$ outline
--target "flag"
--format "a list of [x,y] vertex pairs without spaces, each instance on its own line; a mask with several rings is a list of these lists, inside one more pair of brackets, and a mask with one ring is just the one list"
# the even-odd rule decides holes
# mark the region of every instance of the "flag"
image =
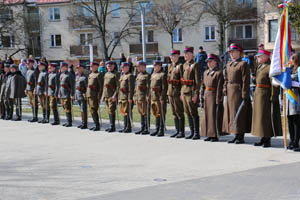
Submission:
[[297,97],[291,90],[292,85],[291,74],[291,70],[289,67],[289,62],[291,55],[291,32],[288,19],[289,17],[288,12],[288,8],[292,1],[286,1],[282,4],[278,6],[284,9],[280,19],[280,21],[274,47],[271,64],[270,71],[270,77],[272,77],[274,82],[278,84],[283,88],[287,90],[286,96],[292,103],[297,105]]

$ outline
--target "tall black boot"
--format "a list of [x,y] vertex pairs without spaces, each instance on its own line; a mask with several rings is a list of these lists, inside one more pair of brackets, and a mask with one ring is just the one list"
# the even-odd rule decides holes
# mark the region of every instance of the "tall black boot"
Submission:
[[267,148],[271,147],[271,138],[265,138],[263,146],[263,148]]
[[95,127],[89,129],[89,130],[94,131],[99,131],[100,130],[100,126],[98,113],[94,113],[93,115],[92,113],[92,117],[95,124]]
[[236,141],[235,140],[235,144],[244,144],[245,143],[244,138],[244,134],[238,134],[238,137]]
[[44,121],[41,123],[44,123],[42,124],[49,123],[50,117],[50,110],[46,110],[46,116],[45,114],[46,117]]
[[188,116],[188,120],[190,129],[190,135],[184,138],[187,139],[192,139],[194,135],[194,124],[192,116]]
[[43,119],[37,122],[39,123],[43,123],[46,119],[46,110],[44,108],[42,111]]
[[176,116],[174,119],[174,120],[176,132],[172,135],[170,137],[174,138],[175,137],[179,134],[180,130],[179,129],[179,120]]
[[200,131],[199,122],[200,124],[199,120],[199,116],[194,116],[193,119],[195,130],[194,129],[195,133],[192,139],[195,140],[199,140],[200,138]]
[[145,135],[149,135],[150,133],[149,134],[150,122],[150,118],[146,116],[144,117],[145,119],[145,130],[140,134]]
[[116,131],[115,124],[115,114],[112,114],[111,117],[110,126],[110,130],[109,128],[108,132],[111,133]]
[[35,109],[36,108],[32,107],[32,119],[28,120],[28,122],[35,122]]
[[81,113],[82,115],[82,127],[81,125],[80,129],[87,129],[88,127],[88,123],[87,125],[88,121],[87,123],[88,119],[87,112],[87,111]]
[[113,116],[109,114],[109,117],[110,127],[109,127],[106,129],[104,130],[107,132],[111,129],[112,117]]
[[67,124],[66,122],[65,127],[72,127],[72,113],[70,112],[66,112]]
[[1,119],[3,119],[3,121],[6,117],[6,113],[4,104],[2,102],[1,107]]
[[235,143],[237,140],[239,136],[238,135],[237,133],[234,138],[235,139],[233,139],[227,142],[230,144]]
[[78,126],[76,127],[80,129],[83,125],[84,121],[83,123],[84,119],[84,115],[83,117],[84,113],[82,111],[81,114],[81,124]]
[[287,148],[291,150],[295,149],[294,148],[295,135],[294,116],[290,116],[286,117],[288,118],[288,127],[290,136],[290,140],[289,144]]
[[59,114],[57,110],[55,108],[53,111],[54,122],[50,124],[53,125],[59,125],[60,123],[59,118]]
[[141,130],[140,130],[134,133],[137,134],[141,134],[145,129],[145,116],[142,116],[141,114]]
[[261,142],[254,143],[254,146],[262,146],[264,144],[265,140],[265,138],[263,136],[260,141]]
[[158,133],[157,136],[158,137],[163,137],[164,135],[165,129],[165,125],[163,120],[161,120],[160,124],[160,128]]
[[124,116],[123,121],[124,119],[124,125],[123,129],[122,129],[117,132],[122,133],[126,130],[126,129],[128,125],[128,116],[126,116],[128,115]]
[[157,117],[156,120],[156,127],[155,131],[150,134],[150,136],[156,136],[158,134],[160,127],[160,117]]
[[132,131],[132,127],[131,125],[132,121],[131,123],[131,118],[128,113],[127,117],[127,121],[128,119],[126,130],[125,128],[124,133],[131,133]]
[[179,134],[175,137],[178,138],[184,138],[185,136],[185,121],[184,114],[179,120]]

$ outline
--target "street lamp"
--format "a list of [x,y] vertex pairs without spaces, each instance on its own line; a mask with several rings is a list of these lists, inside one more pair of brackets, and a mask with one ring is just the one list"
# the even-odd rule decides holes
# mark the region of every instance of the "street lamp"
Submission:
[[137,1],[138,4],[141,11],[141,18],[142,34],[142,45],[143,57],[143,61],[146,62],[146,49],[145,32],[145,15],[146,9],[150,2],[148,1]]

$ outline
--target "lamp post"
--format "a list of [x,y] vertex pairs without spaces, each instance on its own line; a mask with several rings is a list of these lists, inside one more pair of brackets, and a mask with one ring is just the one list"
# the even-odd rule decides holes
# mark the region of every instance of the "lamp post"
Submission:
[[141,11],[141,17],[142,39],[142,45],[143,61],[146,62],[146,49],[145,32],[145,12],[147,7],[149,3],[149,1],[137,1],[138,4]]

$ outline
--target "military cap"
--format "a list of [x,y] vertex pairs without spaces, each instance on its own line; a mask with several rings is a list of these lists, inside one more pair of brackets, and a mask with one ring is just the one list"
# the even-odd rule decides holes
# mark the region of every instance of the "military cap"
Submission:
[[56,68],[57,67],[55,63],[51,63],[50,62],[49,67],[53,67]]
[[127,62],[123,62],[122,65],[122,67],[124,67],[128,66],[129,68],[130,64],[130,63]]
[[18,69],[18,66],[16,64],[12,64],[8,67]]
[[40,60],[39,65],[43,65],[43,66],[47,67],[47,63],[42,61],[41,62]]
[[189,46],[186,46],[184,49],[184,53],[191,52],[189,53],[194,53],[194,48]]
[[140,62],[139,60],[137,64],[140,65],[146,66],[146,62],[145,62],[141,60]]
[[153,61],[153,65],[161,65],[162,67],[163,62],[158,60],[154,60],[156,61]]
[[95,62],[91,62],[91,66],[94,65],[99,66],[99,63],[94,61]]
[[255,56],[257,57],[262,55],[271,56],[271,52],[270,52],[266,50],[260,49],[256,55]]
[[60,67],[68,67],[68,63],[64,62],[61,62]]
[[107,60],[106,65],[114,65],[117,64],[113,61],[108,61]]
[[33,63],[36,62],[32,59],[27,59],[27,63]]
[[239,52],[243,52],[243,48],[238,44],[236,43],[232,43],[230,46],[230,47],[229,51],[236,50],[241,51]]
[[174,48],[171,52],[171,55],[177,55],[175,54],[180,55],[180,50],[176,50]]
[[4,64],[4,68],[5,67],[9,68],[10,66],[10,64],[6,64],[8,63]]
[[85,68],[85,66],[81,64],[78,64],[77,67],[79,68],[80,67]]
[[220,60],[218,56],[214,54],[208,54],[207,59],[206,61],[213,60],[215,60],[217,62],[221,61]]

